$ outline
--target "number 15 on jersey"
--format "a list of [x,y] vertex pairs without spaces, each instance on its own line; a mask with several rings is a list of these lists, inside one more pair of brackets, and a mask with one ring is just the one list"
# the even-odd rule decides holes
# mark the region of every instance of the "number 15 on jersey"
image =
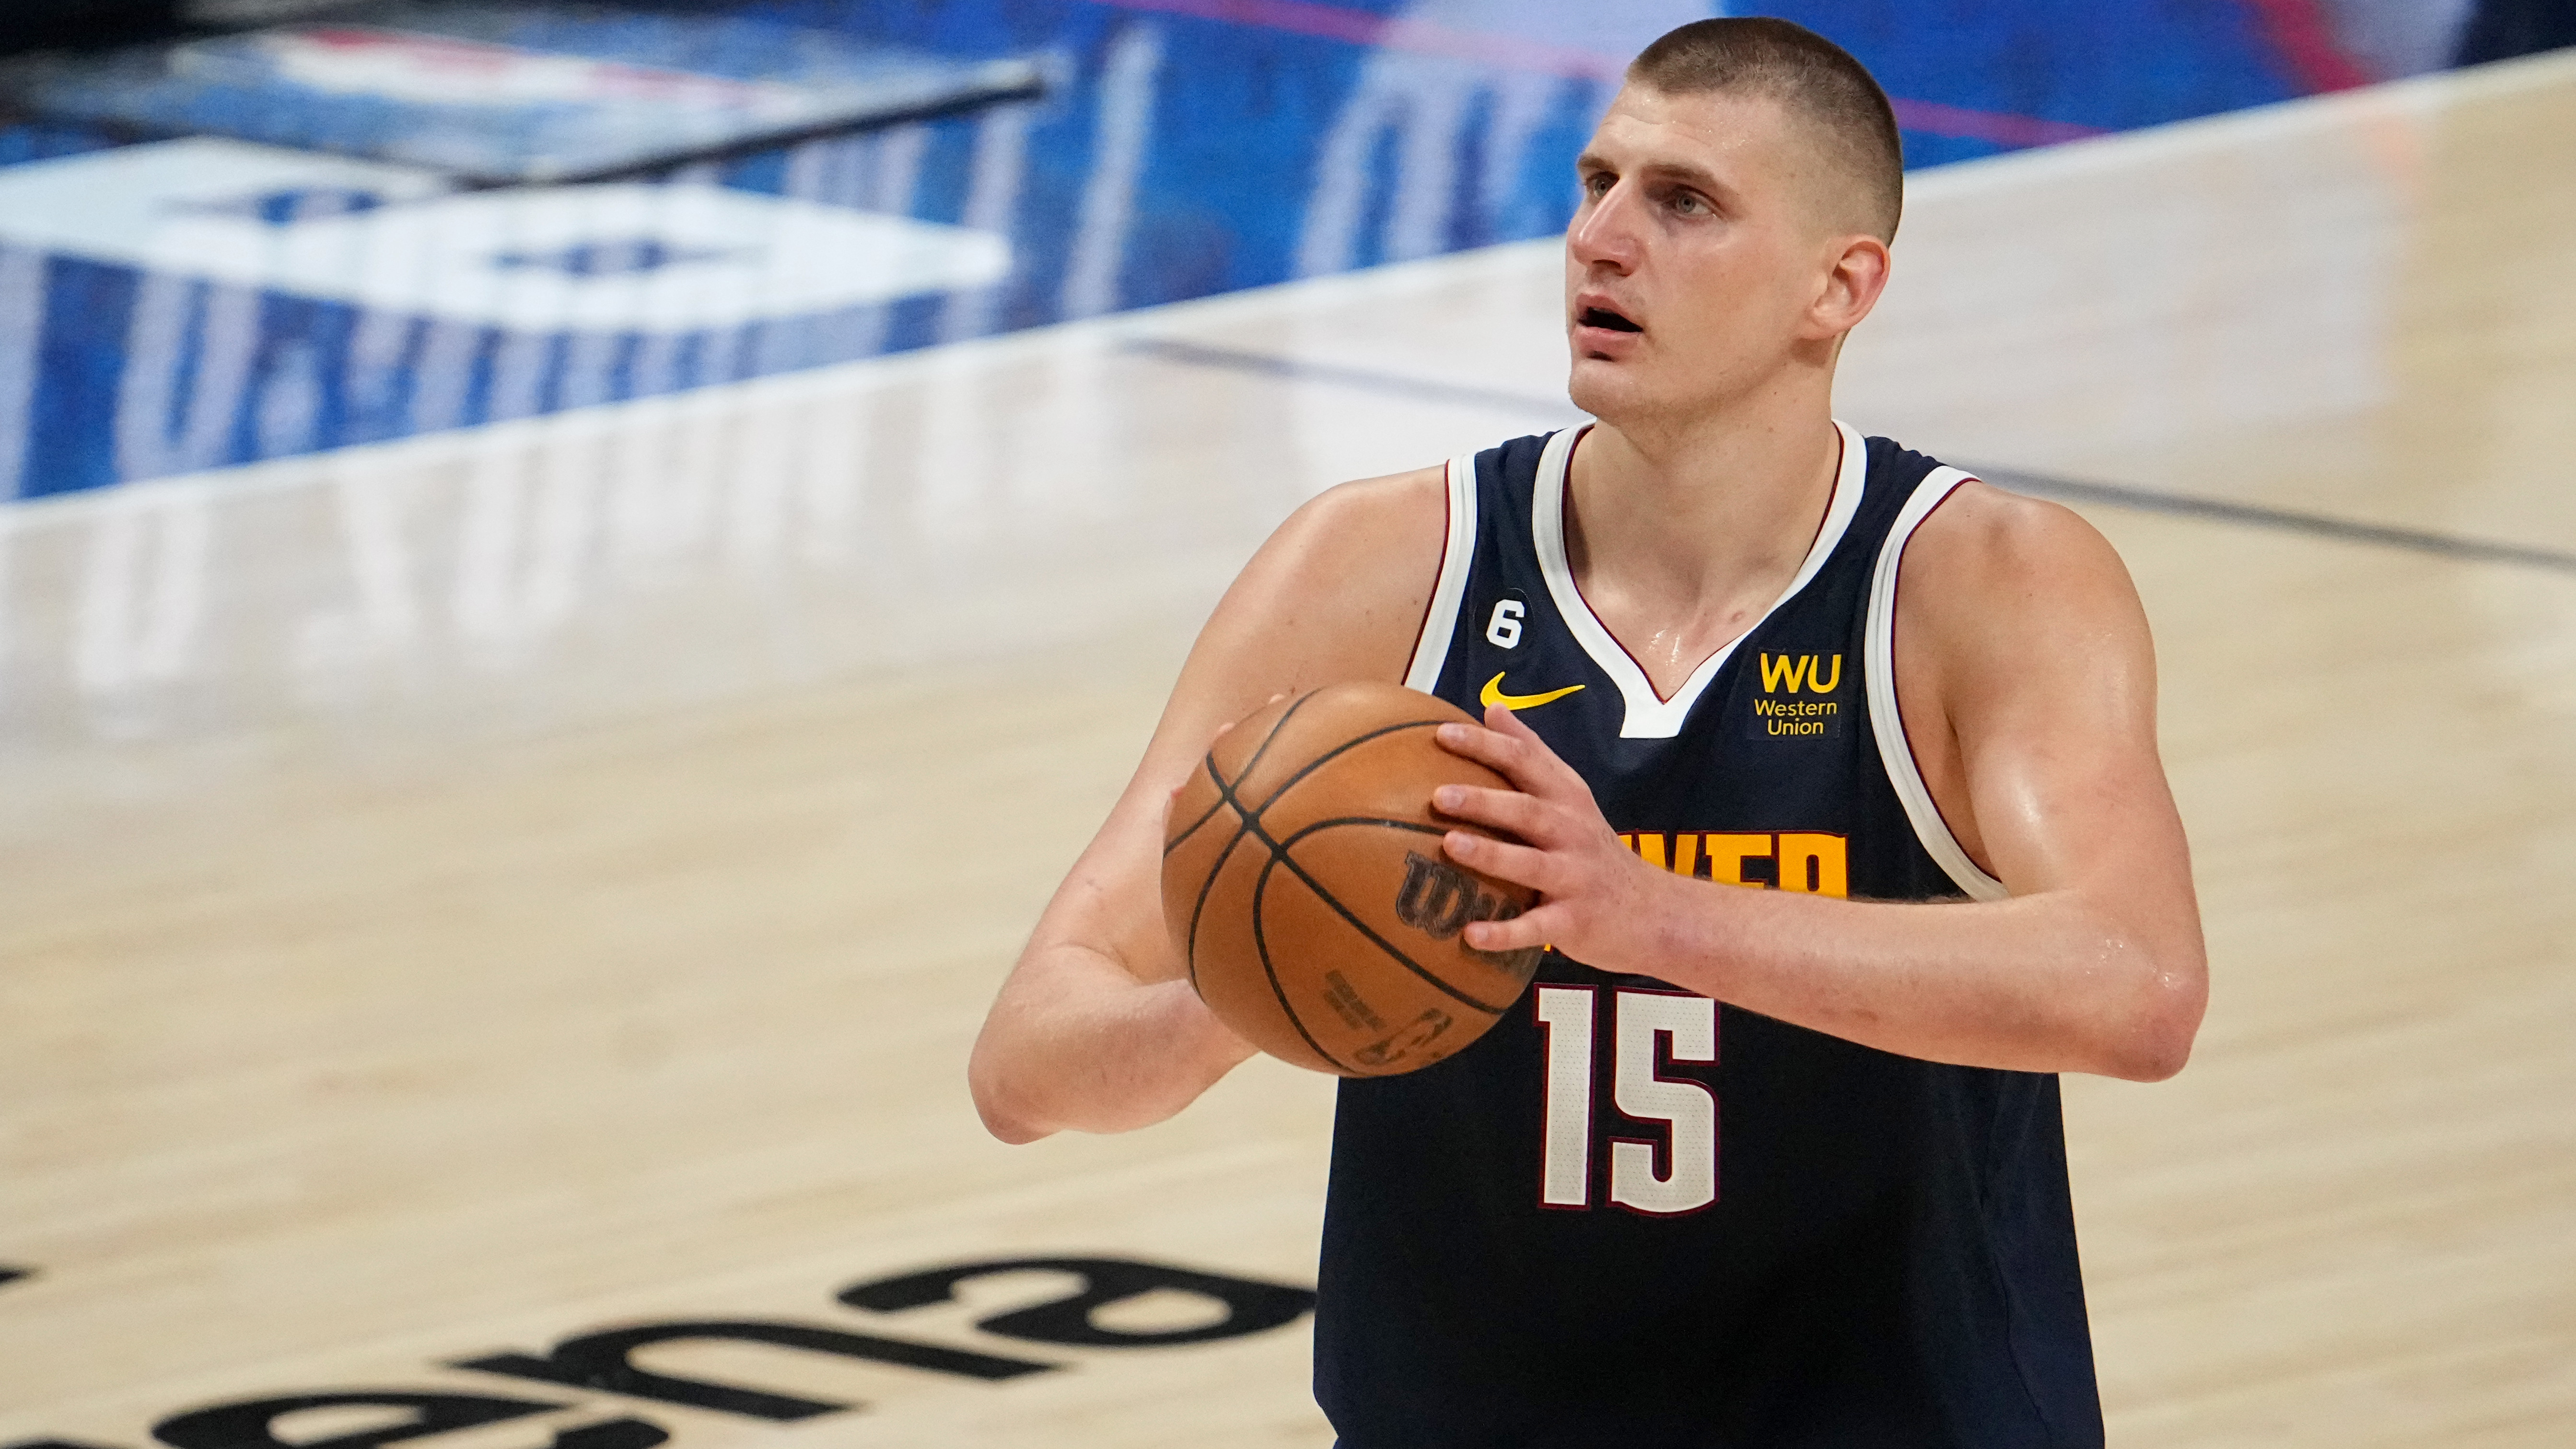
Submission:
[[1700,1081],[1659,1075],[1663,1062],[1715,1063],[1717,1056],[1717,1002],[1694,994],[1542,984],[1535,990],[1536,1014],[1546,1040],[1540,1200],[1546,1208],[1583,1209],[1594,1207],[1595,1085],[1599,1079],[1597,1013],[1606,1006],[1610,1014],[1612,1106],[1653,1135],[1607,1138],[1607,1197],[1611,1205],[1660,1217],[1695,1212],[1716,1202],[1718,1102],[1709,1087]]

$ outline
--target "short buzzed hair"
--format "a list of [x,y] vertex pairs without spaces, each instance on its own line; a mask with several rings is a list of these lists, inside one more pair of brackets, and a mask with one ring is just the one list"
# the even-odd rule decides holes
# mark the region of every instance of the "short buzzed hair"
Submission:
[[1855,58],[1826,38],[1791,22],[1774,18],[1741,17],[1704,20],[1681,26],[1650,44],[1627,68],[1629,81],[1672,96],[1723,91],[1759,94],[1775,100],[1818,133],[1860,189],[1869,231],[1892,243],[1901,213],[1903,188],[1902,147],[1894,111],[1883,89]]

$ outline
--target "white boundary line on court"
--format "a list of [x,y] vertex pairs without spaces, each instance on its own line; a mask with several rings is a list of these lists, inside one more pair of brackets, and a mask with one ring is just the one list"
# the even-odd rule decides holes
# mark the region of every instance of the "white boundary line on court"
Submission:
[[[1541,238],[1319,278],[1296,280],[1209,297],[694,389],[192,473],[0,503],[0,534],[56,523],[84,511],[132,508],[144,497],[191,492],[262,493],[342,479],[354,467],[429,466],[521,445],[585,440],[692,410],[727,411],[875,389],[982,367],[1002,367],[1085,350],[1109,351],[1123,338],[1395,297],[1523,272],[1557,252],[1557,238]],[[2576,49],[2491,64],[1942,167],[1908,178],[1909,201],[1967,195],[2234,147],[2257,138],[2321,131],[2381,119],[2411,121],[2462,103],[2563,83],[2576,71]]]

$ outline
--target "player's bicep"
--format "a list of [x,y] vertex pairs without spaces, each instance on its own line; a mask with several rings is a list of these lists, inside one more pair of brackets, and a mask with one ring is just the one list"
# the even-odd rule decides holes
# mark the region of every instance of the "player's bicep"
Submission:
[[1920,591],[1941,653],[1943,708],[1954,736],[1975,831],[1990,868],[2016,896],[2069,888],[2140,898],[2158,915],[2189,902],[2187,855],[2155,745],[2155,663],[2146,618],[2127,573],[2106,541],[2072,512],[2029,500],[1991,493],[1968,501],[1931,564],[1949,576]]
[[1972,804],[1992,870],[2015,896],[2079,886],[2123,894],[2170,888],[2185,881],[2183,838],[2156,752],[2151,718],[2142,720],[2120,699],[2117,684],[2102,677],[2119,666],[2098,657],[2058,674],[2066,683],[2054,692],[2005,690],[1982,711],[1960,716],[1961,754]]

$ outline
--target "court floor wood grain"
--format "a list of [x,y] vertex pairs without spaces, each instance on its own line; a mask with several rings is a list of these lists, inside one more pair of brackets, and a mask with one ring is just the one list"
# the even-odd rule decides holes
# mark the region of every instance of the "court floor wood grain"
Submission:
[[[446,1436],[464,1449],[513,1449],[626,1415],[694,1445],[1324,1445],[1299,1325],[1179,1348],[1045,1346],[976,1330],[976,1320],[1063,1294],[1063,1274],[992,1276],[948,1304],[875,1312],[835,1301],[846,1285],[942,1264],[1088,1255],[1311,1284],[1331,1100],[1324,1080],[1257,1062],[1162,1128],[1005,1149],[977,1130],[960,1074],[979,1014],[1045,895],[1124,779],[1197,618],[1269,523],[1318,486],[1563,422],[1550,248],[1488,253],[656,403],[11,512],[0,530],[0,1223],[0,1310],[0,1439],[141,1448],[164,1419],[213,1404],[372,1390],[515,1396],[561,1408]],[[2557,550],[2571,566],[2507,565],[2138,508],[2086,506],[2137,575],[2162,651],[2164,746],[2192,839],[2212,947],[2213,1006],[2193,1065],[2166,1085],[2069,1079],[2069,1137],[2106,1408],[2120,1446],[2548,1446],[2576,1439],[2576,530],[2566,460],[2576,456],[2576,65],[2547,59],[1919,177],[1894,291],[1849,358],[1844,415],[1945,455],[2114,484]],[[454,1368],[622,1323],[754,1320],[948,1345],[1059,1366],[1000,1382],[739,1342],[670,1343],[636,1355],[655,1371],[864,1406],[785,1421]],[[315,1405],[276,1421],[291,1443],[400,1426],[399,1411]],[[1166,1292],[1114,1310],[1132,1328],[1206,1321],[1206,1301]]]

